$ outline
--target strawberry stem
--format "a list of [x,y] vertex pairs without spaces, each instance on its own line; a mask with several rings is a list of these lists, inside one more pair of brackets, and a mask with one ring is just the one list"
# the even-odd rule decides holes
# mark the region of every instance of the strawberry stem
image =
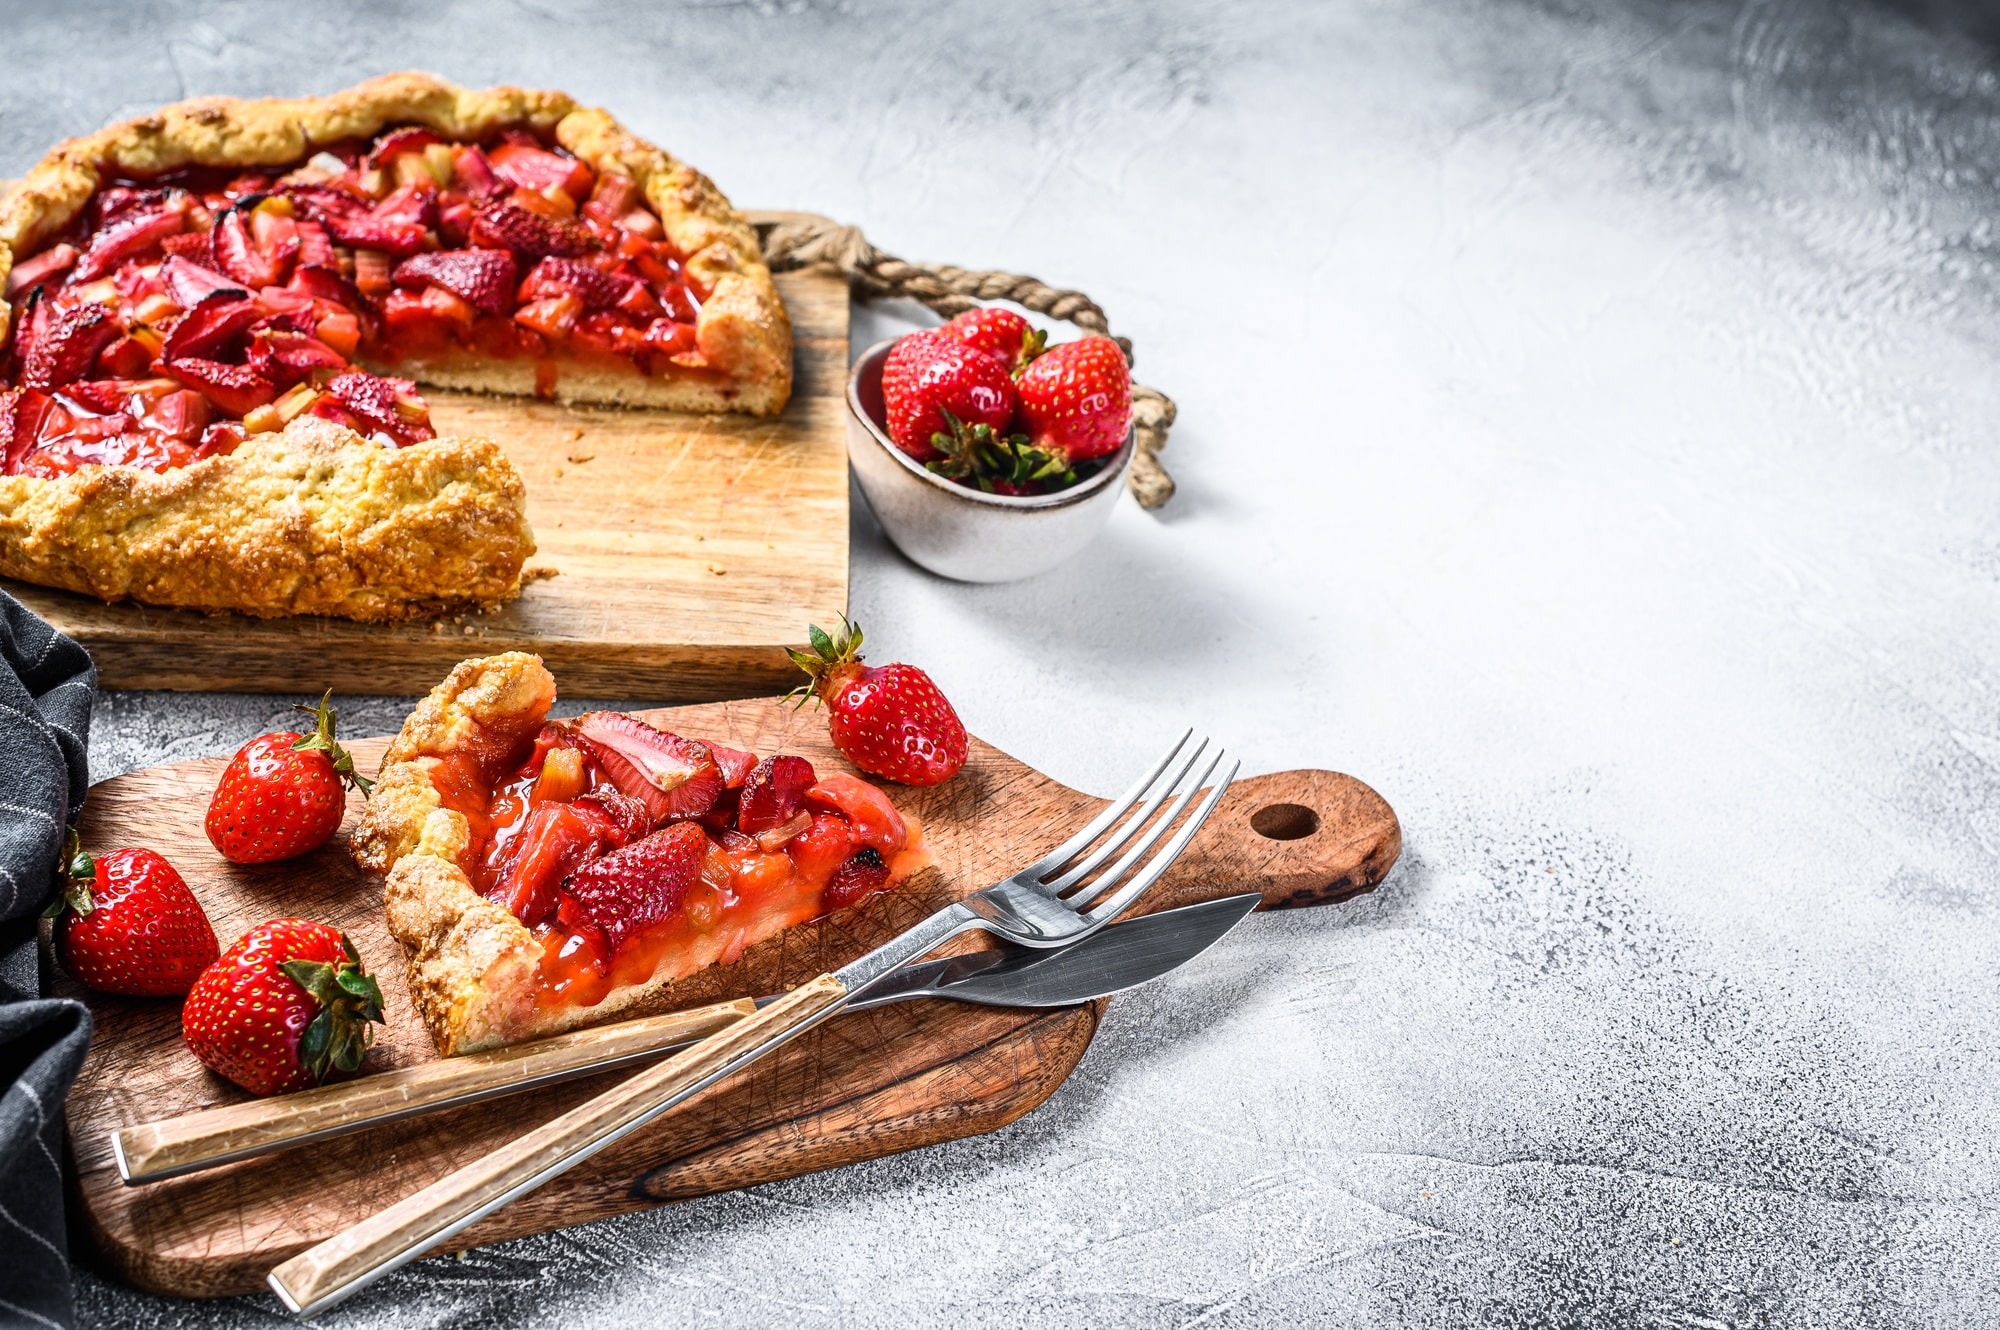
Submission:
[[810,677],[810,682],[794,689],[785,696],[801,708],[808,698],[819,695],[822,681],[835,669],[858,662],[863,638],[862,629],[842,613],[840,633],[837,639],[816,625],[809,625],[808,636],[812,651],[787,648],[788,656]]
[[342,935],[343,960],[339,963],[305,960],[285,961],[279,968],[320,1004],[320,1009],[301,1036],[300,1059],[316,1078],[323,1080],[332,1069],[351,1073],[359,1068],[374,1035],[373,1024],[384,1023],[383,1000],[377,981],[363,970],[359,956],[351,941]]
[[91,887],[94,881],[95,865],[94,857],[82,850],[79,836],[74,827],[66,826],[63,851],[58,867],[59,890],[56,897],[43,912],[42,918],[57,919],[68,909],[80,916],[88,916],[94,908]]
[[315,717],[315,727],[313,732],[300,738],[291,747],[298,752],[322,751],[327,754],[337,775],[367,798],[374,782],[356,772],[351,755],[334,741],[337,712],[330,708],[331,689],[329,688],[316,708],[296,703],[293,709]]

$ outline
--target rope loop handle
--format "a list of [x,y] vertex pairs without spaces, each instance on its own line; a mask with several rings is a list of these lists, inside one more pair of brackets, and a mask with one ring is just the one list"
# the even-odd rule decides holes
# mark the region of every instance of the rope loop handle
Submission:
[[[754,219],[768,266],[776,273],[824,264],[841,272],[856,297],[865,301],[896,298],[913,299],[947,318],[992,301],[1007,301],[1048,317],[1068,322],[1087,333],[1112,337],[1132,364],[1133,350],[1129,338],[1112,336],[1104,310],[1082,292],[1052,287],[1032,277],[996,271],[912,263],[874,248],[858,228],[808,214],[795,213]],[[1158,390],[1133,383],[1135,453],[1128,476],[1129,487],[1140,504],[1150,510],[1163,506],[1174,495],[1174,483],[1157,459],[1177,414],[1174,402]]]

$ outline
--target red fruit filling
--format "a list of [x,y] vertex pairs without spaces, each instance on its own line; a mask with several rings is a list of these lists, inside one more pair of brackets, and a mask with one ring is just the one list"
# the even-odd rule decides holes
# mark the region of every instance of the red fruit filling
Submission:
[[[70,228],[11,269],[4,294],[15,304],[14,336],[0,364],[0,473],[57,476],[90,464],[167,469],[220,453],[310,412],[397,448],[434,437],[428,407],[411,380],[370,371],[457,355],[536,359],[538,387],[552,391],[558,360],[613,361],[646,374],[704,372],[695,326],[706,291],[693,281],[630,177],[592,167],[518,129],[487,145],[447,143],[429,129],[407,127],[320,151],[298,168],[235,173],[200,167],[148,180],[118,179],[101,188]],[[162,396],[185,388],[204,404],[158,409]]]
[[[807,760],[786,754],[768,758],[667,733],[625,714],[601,712],[545,724],[521,752],[439,761],[431,774],[447,806],[466,815],[474,834],[463,864],[476,889],[513,912],[542,941],[541,1000],[548,1005],[595,1005],[614,987],[673,979],[716,961],[731,962],[750,944],[895,885],[929,861],[917,825],[874,786],[845,772],[818,777]],[[489,792],[478,773],[485,761],[506,773]]]

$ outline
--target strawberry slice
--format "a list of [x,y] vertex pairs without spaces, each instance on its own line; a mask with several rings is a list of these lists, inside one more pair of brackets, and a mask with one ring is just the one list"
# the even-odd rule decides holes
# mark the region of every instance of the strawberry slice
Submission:
[[864,846],[835,871],[823,890],[820,906],[827,911],[842,909],[886,887],[889,876],[889,867],[878,851],[871,846]]
[[899,812],[884,792],[870,783],[848,773],[838,772],[827,775],[805,792],[806,801],[816,807],[838,812],[854,825],[862,841],[885,854],[893,854],[905,848],[908,841],[907,828]]
[[167,362],[187,358],[221,360],[241,344],[252,326],[265,316],[265,311],[241,292],[219,290],[201,299],[167,336],[161,358]]
[[87,282],[106,274],[123,262],[161,244],[167,238],[181,233],[186,228],[185,214],[175,208],[141,212],[120,219],[97,233],[72,271],[71,282]]
[[651,827],[650,815],[644,803],[613,788],[601,787],[576,798],[573,805],[581,811],[593,813],[602,820],[604,837],[608,845],[615,848],[637,841],[646,835]]
[[211,238],[208,232],[185,232],[165,238],[161,243],[162,250],[166,255],[184,258],[204,267],[213,267],[213,254]]
[[343,191],[325,185],[288,185],[283,191],[310,220],[324,227],[336,241],[354,247],[379,250],[402,258],[423,251],[430,243],[430,234],[423,222],[427,220],[426,205],[414,201],[415,190],[400,190],[373,209]]
[[22,383],[27,388],[47,390],[81,379],[101,351],[124,334],[105,306],[89,303],[55,312],[35,328],[33,339],[23,356]]
[[572,872],[600,854],[604,848],[595,819],[567,804],[551,803],[535,807],[509,848],[490,897],[507,907],[521,922],[531,927],[544,921],[557,907],[557,889]]
[[208,296],[224,291],[235,292],[238,297],[248,294],[239,283],[210,267],[178,255],[170,255],[162,265],[158,273],[168,296],[184,310],[195,310]]
[[754,754],[726,747],[710,741],[704,741],[723,776],[725,788],[736,789],[742,786],[759,761]]
[[546,256],[538,262],[521,285],[519,296],[523,302],[573,294],[582,301],[586,309],[601,310],[618,307],[635,291],[645,291],[636,278],[615,276],[579,260]]
[[247,208],[240,204],[221,215],[210,236],[216,264],[224,274],[252,290],[281,284],[291,264],[298,256],[300,243],[295,232],[281,239],[270,251],[259,244],[246,219]]
[[354,284],[341,274],[336,266],[301,263],[293,273],[289,288],[300,292],[314,299],[332,302],[372,321],[372,309],[367,299]]
[[277,394],[277,385],[249,364],[228,364],[200,357],[190,356],[163,360],[164,369],[171,377],[201,392],[227,415],[240,417],[274,400]]
[[588,925],[599,930],[613,949],[627,938],[674,915],[700,877],[701,864],[709,841],[699,826],[683,822],[589,862],[572,872],[562,886],[558,917],[572,928]]
[[436,437],[426,418],[417,419],[410,403],[421,403],[414,384],[408,380],[378,376],[362,371],[352,370],[328,381],[325,387],[335,400],[370,428],[386,433],[400,444],[405,445]]
[[750,773],[743,785],[737,820],[739,830],[752,835],[781,825],[793,817],[805,803],[807,791],[816,784],[817,778],[810,761],[797,756],[782,755],[763,759]]
[[598,248],[599,242],[584,227],[540,216],[509,201],[495,201],[481,208],[474,218],[470,235],[473,244],[483,247],[508,249],[523,257],[574,257]]
[[398,154],[409,151],[419,151],[426,147],[443,141],[436,133],[424,127],[405,127],[391,132],[380,139],[366,159],[368,167],[380,167]]
[[514,254],[509,250],[476,248],[421,254],[405,260],[395,270],[393,280],[397,286],[416,287],[428,284],[444,289],[487,313],[504,314],[511,308],[517,268]]
[[491,168],[503,180],[515,186],[540,193],[552,186],[560,187],[573,198],[580,201],[589,196],[595,183],[594,174],[588,166],[577,159],[541,148],[518,143],[502,143],[490,155]]
[[67,271],[76,263],[80,252],[75,245],[61,242],[40,254],[16,264],[8,275],[5,288],[5,298],[12,300],[37,286],[48,285],[52,279]]
[[723,777],[706,745],[659,730],[623,713],[593,712],[575,721],[576,731],[620,792],[643,801],[655,823],[700,816],[715,804],[723,787]]
[[348,365],[346,358],[333,348],[307,333],[283,330],[273,330],[260,335],[269,347],[275,363],[291,373],[289,377],[297,379],[305,378],[315,369],[345,369]]
[[338,269],[338,259],[331,236],[322,225],[311,221],[295,221],[295,229],[299,244],[297,265],[310,265]]

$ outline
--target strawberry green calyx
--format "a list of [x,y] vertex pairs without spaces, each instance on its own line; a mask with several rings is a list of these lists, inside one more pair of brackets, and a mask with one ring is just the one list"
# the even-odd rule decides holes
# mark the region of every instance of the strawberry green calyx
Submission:
[[1034,447],[1026,435],[1000,435],[986,424],[967,425],[947,411],[943,412],[951,429],[933,434],[931,443],[946,456],[926,464],[931,473],[978,488],[984,492],[1013,494],[1049,492],[1073,484],[1077,477],[1066,456]]
[[1011,377],[1017,380],[1030,364],[1046,350],[1047,342],[1047,330],[1030,328],[1023,336],[1021,349],[1011,371]]
[[81,917],[89,915],[95,909],[91,891],[96,869],[94,857],[82,850],[78,834],[73,827],[66,827],[63,854],[58,870],[59,890],[57,896],[43,912],[42,918],[57,919],[67,910]]
[[344,781],[362,794],[365,800],[374,782],[360,775],[355,769],[351,755],[334,741],[337,712],[330,708],[331,689],[328,689],[316,708],[297,703],[293,708],[315,718],[315,729],[292,745],[294,752],[323,751],[328,755],[334,770]]
[[799,686],[787,694],[787,699],[802,707],[809,697],[826,697],[830,687],[858,665],[863,633],[859,626],[842,614],[839,637],[833,637],[816,625],[809,625],[808,636],[812,651],[788,648],[788,655],[810,678],[810,682]]
[[337,964],[320,961],[296,960],[284,962],[279,968],[305,990],[320,1006],[319,1012],[306,1027],[299,1044],[300,1061],[321,1080],[333,1069],[350,1073],[358,1069],[374,1036],[373,1024],[384,1023],[383,1000],[377,981],[363,970],[357,950],[343,934],[341,941],[345,959]]

